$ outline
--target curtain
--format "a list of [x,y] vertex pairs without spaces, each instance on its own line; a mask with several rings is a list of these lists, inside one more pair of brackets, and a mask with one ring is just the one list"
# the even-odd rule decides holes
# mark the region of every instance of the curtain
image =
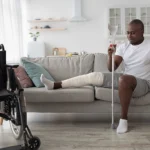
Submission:
[[5,47],[6,50],[7,60],[8,63],[14,63],[19,62],[20,57],[23,55],[23,42],[22,22],[22,16],[21,0],[0,0],[0,44],[3,43]]

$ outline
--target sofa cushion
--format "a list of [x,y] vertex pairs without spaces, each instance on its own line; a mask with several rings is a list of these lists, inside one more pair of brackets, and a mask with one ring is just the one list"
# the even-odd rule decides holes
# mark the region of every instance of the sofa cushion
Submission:
[[27,102],[90,102],[94,101],[94,88],[91,86],[85,86],[87,87],[77,88],[62,89],[54,90],[47,90],[44,88],[35,88],[37,87],[30,88],[26,88],[24,89],[24,93]]
[[30,61],[22,60],[23,65],[26,71],[36,87],[44,87],[43,83],[40,81],[40,78],[41,74],[45,74],[43,75],[48,79],[52,81],[54,81],[53,77],[49,74],[50,73],[46,71],[42,66],[42,65],[31,62]]
[[[95,55],[94,68],[94,72],[109,72],[108,68],[107,67],[107,61],[108,57],[107,54],[100,53],[96,53]],[[124,68],[124,66],[122,62],[121,64],[115,72],[119,73],[123,72]]]
[[18,66],[20,67],[14,68],[14,71],[16,76],[19,80],[22,87],[25,88],[32,87],[33,85],[32,81],[31,80],[27,74],[25,70],[22,66]]
[[43,67],[51,74],[55,81],[59,81],[73,77],[80,75],[86,74],[91,72],[93,71],[94,59],[94,54],[88,54],[86,55],[79,56],[67,57],[59,57],[51,56],[53,57],[48,57],[42,58],[44,57],[38,58],[21,58],[24,59],[29,60],[29,61],[37,63],[42,64]]
[[[95,95],[96,99],[100,100],[109,101],[110,101],[111,103],[112,99],[111,97],[112,97],[111,93],[112,95],[112,90],[108,88],[99,87],[95,87]],[[132,98],[131,101],[131,105],[146,105],[150,104],[150,91],[149,93],[141,97],[136,98]],[[120,103],[118,92],[118,90],[114,90],[114,103]]]

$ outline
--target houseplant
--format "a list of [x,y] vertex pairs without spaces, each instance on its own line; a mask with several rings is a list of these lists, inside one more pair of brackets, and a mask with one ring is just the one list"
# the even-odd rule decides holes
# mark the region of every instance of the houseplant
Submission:
[[31,32],[29,33],[31,37],[32,37],[35,42],[40,35],[40,32],[33,33]]

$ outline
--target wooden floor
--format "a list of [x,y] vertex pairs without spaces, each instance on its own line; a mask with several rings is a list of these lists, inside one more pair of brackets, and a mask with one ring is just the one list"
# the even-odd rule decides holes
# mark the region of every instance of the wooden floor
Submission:
[[[109,123],[95,122],[62,122],[56,123],[52,122],[50,123],[46,123],[36,122],[38,123],[28,122],[29,126],[32,131],[32,133],[40,138],[42,143],[40,149],[38,150],[150,150],[150,123],[130,123],[129,126],[129,132],[125,134],[120,135],[116,134],[116,131],[111,129]],[[10,129],[8,121],[7,123],[5,120],[3,126],[0,127],[0,148],[1,148],[22,143],[22,141],[17,141],[14,139]]]

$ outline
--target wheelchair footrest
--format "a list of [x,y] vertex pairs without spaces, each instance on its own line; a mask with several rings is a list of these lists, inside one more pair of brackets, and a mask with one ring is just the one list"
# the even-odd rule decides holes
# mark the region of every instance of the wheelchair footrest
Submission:
[[20,145],[16,145],[18,146],[14,146],[3,148],[0,149],[1,150],[27,150],[29,149],[25,149]]
[[0,117],[5,118],[3,119],[10,120],[11,119],[7,114],[1,113],[0,112]]

